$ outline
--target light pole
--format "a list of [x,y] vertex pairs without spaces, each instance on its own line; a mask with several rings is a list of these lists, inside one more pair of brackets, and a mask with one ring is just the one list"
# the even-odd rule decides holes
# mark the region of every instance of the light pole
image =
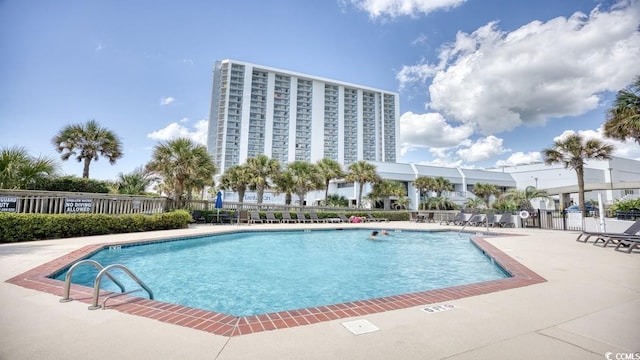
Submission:
[[538,186],[538,178],[536,177],[534,178],[535,182],[535,187],[537,190]]

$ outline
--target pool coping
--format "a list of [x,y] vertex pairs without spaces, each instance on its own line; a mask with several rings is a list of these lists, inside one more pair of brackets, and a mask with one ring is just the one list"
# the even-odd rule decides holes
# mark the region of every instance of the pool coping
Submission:
[[[471,241],[484,253],[512,276],[507,278],[445,288],[344,303],[249,316],[237,316],[125,295],[110,299],[108,309],[164,322],[228,337],[313,324],[323,322],[432,304],[522,287],[545,282],[545,279],[495,247],[481,236],[471,236]],[[88,257],[94,253],[110,246],[134,244],[145,242],[167,241],[167,239],[156,239],[152,240],[138,240],[88,245],[11,278],[5,282],[62,297],[64,293],[64,282],[49,277],[75,262]],[[70,296],[74,301],[92,304],[93,288],[72,284]],[[110,292],[101,291],[100,295],[108,295]],[[509,236],[519,236],[512,234],[503,234]],[[493,233],[492,237],[501,235]]]

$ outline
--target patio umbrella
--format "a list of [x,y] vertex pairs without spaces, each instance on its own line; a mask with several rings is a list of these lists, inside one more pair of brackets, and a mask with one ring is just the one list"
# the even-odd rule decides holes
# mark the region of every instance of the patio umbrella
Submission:
[[219,216],[219,211],[223,206],[222,195],[221,191],[218,191],[215,203],[215,208],[217,209],[217,213]]

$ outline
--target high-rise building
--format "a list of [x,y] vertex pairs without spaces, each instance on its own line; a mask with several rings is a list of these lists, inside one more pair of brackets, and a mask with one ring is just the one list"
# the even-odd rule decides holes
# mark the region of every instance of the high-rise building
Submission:
[[326,157],[345,165],[361,160],[369,161],[396,162],[399,152],[397,138],[399,134],[399,95],[392,92],[234,60],[217,61],[214,69],[212,99],[207,146],[220,170],[244,163],[248,157],[264,154],[285,164],[298,160],[314,162]]

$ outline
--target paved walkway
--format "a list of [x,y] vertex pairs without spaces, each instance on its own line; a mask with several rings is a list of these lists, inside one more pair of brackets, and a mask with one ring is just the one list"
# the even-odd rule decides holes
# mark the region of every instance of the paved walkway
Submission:
[[[0,245],[0,359],[365,359],[605,359],[608,352],[611,359],[640,351],[640,252],[627,254],[574,241],[576,233],[528,229],[508,229],[504,231],[518,236],[488,238],[489,242],[546,279],[546,283],[445,302],[454,307],[446,311],[430,313],[422,311],[423,306],[235,337],[225,337],[110,310],[88,311],[86,303],[74,302],[61,304],[56,296],[6,283],[7,279],[89,244],[171,235],[192,235],[236,227],[201,225],[185,230],[67,239]],[[347,331],[342,322],[365,319],[381,330],[359,335]],[[387,228],[439,228],[438,224],[390,223]],[[279,225],[266,224],[253,227],[275,228]],[[306,227],[331,226],[320,224]]]

